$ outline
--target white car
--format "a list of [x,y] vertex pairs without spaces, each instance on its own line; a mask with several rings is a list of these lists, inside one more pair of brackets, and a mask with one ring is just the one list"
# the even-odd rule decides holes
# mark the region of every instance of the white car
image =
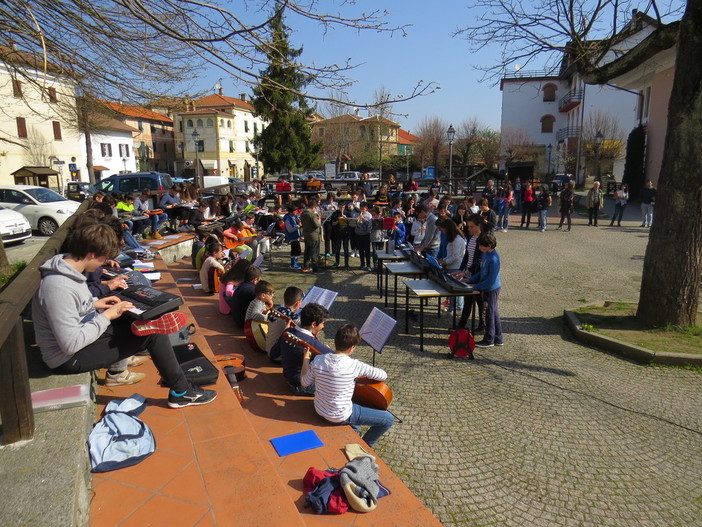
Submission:
[[0,206],[0,234],[2,238],[2,243],[6,244],[18,242],[22,242],[32,236],[32,229],[27,219],[21,214],[12,210]]
[[80,203],[67,199],[54,191],[44,187],[27,185],[5,185],[0,187],[0,206],[19,212],[28,220],[32,228],[38,231],[43,235],[49,236],[53,234],[65,220],[69,218],[80,207]]

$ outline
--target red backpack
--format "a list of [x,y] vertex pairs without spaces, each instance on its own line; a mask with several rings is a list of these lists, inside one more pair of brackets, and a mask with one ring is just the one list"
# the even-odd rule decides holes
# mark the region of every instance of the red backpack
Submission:
[[473,336],[467,329],[456,329],[449,335],[448,342],[453,357],[466,357],[470,360],[474,360],[473,351],[475,348],[475,341]]

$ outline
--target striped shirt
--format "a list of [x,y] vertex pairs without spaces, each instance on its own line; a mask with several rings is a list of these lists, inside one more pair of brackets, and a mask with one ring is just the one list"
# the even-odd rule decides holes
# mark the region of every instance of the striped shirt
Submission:
[[352,413],[352,399],[356,377],[366,377],[373,380],[384,381],[387,377],[387,373],[383,370],[371,366],[347,355],[334,353],[316,356],[310,363],[306,374],[301,377],[301,386],[308,386],[314,383],[315,387],[314,407],[317,413],[330,422],[338,423],[346,421]]

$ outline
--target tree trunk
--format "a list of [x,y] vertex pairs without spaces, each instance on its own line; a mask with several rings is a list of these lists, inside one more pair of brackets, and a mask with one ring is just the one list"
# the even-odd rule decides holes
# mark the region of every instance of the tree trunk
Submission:
[[95,178],[93,166],[93,161],[92,142],[91,133],[86,129],[84,132],[86,144],[86,166],[88,173],[89,182],[94,185],[96,183]]
[[702,1],[688,0],[686,12],[680,24],[675,72],[668,112],[668,127],[655,207],[656,213],[645,258],[637,316],[645,322],[657,326],[669,324],[688,326],[695,324],[699,299],[700,275],[702,268],[702,66]]
[[0,242],[0,274],[8,274],[11,269],[9,261],[3,244]]

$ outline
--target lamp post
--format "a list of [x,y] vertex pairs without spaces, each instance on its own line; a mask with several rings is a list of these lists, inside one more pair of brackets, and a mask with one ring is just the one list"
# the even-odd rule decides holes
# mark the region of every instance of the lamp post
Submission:
[[552,148],[552,144],[550,144],[547,146],[548,154],[548,165],[547,176],[549,176],[551,172],[551,162]]
[[597,148],[597,162],[596,181],[601,181],[601,148],[604,137],[600,130],[598,131],[595,137]]
[[122,159],[124,167],[124,173],[127,173],[127,159],[128,158],[124,157]]
[[452,182],[452,147],[455,136],[455,130],[451,123],[447,131],[447,137],[449,145],[449,192],[451,192]]
[[202,183],[199,177],[199,141],[200,135],[196,128],[192,133],[192,138],[194,142],[195,148],[195,181],[202,189]]

